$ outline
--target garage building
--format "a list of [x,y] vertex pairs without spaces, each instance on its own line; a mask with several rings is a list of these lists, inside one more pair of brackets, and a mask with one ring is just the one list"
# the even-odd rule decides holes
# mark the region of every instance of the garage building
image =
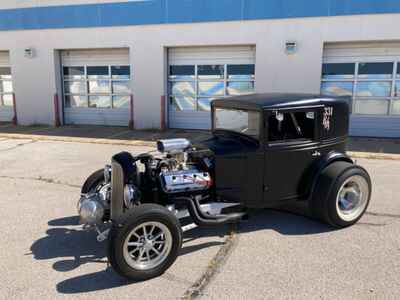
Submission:
[[342,0],[288,0],[229,0],[225,1],[165,0],[132,1],[114,0],[54,0],[30,1],[3,0],[0,5],[0,122],[16,121],[21,125],[38,124],[81,124],[123,126],[134,125],[137,129],[159,128],[209,129],[211,125],[210,114],[210,103],[213,99],[255,92],[296,92],[351,96],[352,111],[350,129],[352,136],[400,137],[400,32],[395,25],[400,22],[400,2],[391,0]]

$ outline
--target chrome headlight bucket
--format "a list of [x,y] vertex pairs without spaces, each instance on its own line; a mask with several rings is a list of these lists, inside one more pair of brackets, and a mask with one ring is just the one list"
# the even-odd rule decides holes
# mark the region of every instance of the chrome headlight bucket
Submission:
[[126,208],[130,208],[133,206],[136,199],[137,191],[135,186],[131,184],[126,184],[124,188],[124,203]]
[[90,195],[85,195],[79,200],[78,205],[78,211],[80,218],[80,223],[87,225],[95,225],[101,223],[104,215],[104,208],[101,202],[101,200],[97,194],[92,194]]

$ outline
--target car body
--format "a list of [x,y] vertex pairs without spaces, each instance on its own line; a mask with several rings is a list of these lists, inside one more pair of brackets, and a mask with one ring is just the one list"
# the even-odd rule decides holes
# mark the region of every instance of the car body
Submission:
[[[258,94],[212,101],[213,138],[203,143],[215,153],[216,194],[223,199],[235,202],[240,202],[249,207],[268,207],[279,205],[285,201],[309,198],[312,192],[314,182],[323,167],[335,160],[352,161],[345,153],[345,147],[348,136],[348,97],[339,98],[323,97],[316,95],[292,94]],[[285,139],[270,141],[269,136],[271,130],[269,122],[278,113],[289,114],[294,112],[305,114],[309,112],[316,114],[313,120],[312,137],[305,137],[301,136]],[[259,129],[258,142],[252,143],[243,138],[240,134],[234,135],[215,126],[217,110],[230,110],[248,112],[259,114],[258,121]]]
[[[215,100],[211,103],[212,137],[195,143],[185,139],[170,139],[157,141],[157,153],[145,153],[134,157],[125,151],[112,156],[111,164],[89,176],[82,188],[82,196],[78,203],[78,211],[85,227],[97,228],[99,240],[109,239],[108,258],[114,269],[121,275],[134,280],[142,280],[160,275],[175,261],[182,243],[182,232],[197,226],[210,226],[239,222],[246,217],[246,208],[266,208],[277,207],[300,201],[305,203],[314,217],[335,227],[346,227],[354,224],[361,218],[368,206],[371,194],[371,180],[366,170],[355,164],[345,153],[349,120],[349,99],[345,97],[331,97],[320,95],[296,94],[255,94]],[[105,223],[112,226],[101,233],[99,226]],[[188,217],[191,221],[186,225],[182,220]]]

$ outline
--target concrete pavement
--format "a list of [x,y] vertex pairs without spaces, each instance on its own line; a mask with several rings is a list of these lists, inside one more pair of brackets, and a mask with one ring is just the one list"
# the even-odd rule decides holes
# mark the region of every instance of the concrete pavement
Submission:
[[160,278],[140,283],[128,284],[106,266],[105,244],[96,243],[96,234],[81,231],[76,214],[76,203],[80,193],[80,187],[86,177],[95,170],[103,167],[115,152],[125,150],[135,153],[147,151],[151,148],[142,147],[130,148],[118,146],[23,140],[1,140],[0,145],[0,223],[3,243],[0,259],[0,270],[2,277],[0,284],[0,299],[53,299],[65,296],[87,299],[106,299],[110,298],[127,299],[137,298],[146,299],[178,299],[199,278],[223,243],[227,228],[223,227],[206,230],[196,229],[184,235],[184,245],[180,256],[175,264]]
[[247,223],[239,225],[236,247],[219,274],[204,292],[204,299],[382,299],[398,299],[400,295],[400,208],[399,200],[400,190],[400,161],[370,160],[359,159],[358,163],[367,169],[373,179],[373,194],[367,214],[354,226],[346,229],[336,230],[302,216],[267,210],[255,212]]
[[[0,269],[2,276],[0,283],[0,299],[50,299],[70,297],[86,299],[132,298],[153,299],[177,299],[183,296],[199,295],[189,292],[201,282],[200,297],[207,299],[246,299],[291,298],[302,299],[315,298],[332,299],[377,298],[381,299],[398,298],[400,294],[400,206],[397,200],[400,193],[400,161],[358,159],[358,163],[367,168],[373,179],[373,197],[367,214],[358,225],[344,230],[334,230],[317,222],[298,215],[269,210],[253,211],[249,221],[238,226],[236,235],[228,237],[229,228],[197,229],[186,234],[181,256],[168,272],[159,278],[144,282],[128,284],[107,267],[105,256],[105,244],[98,244],[93,233],[83,232],[77,224],[75,207],[81,184],[91,172],[104,166],[116,151],[127,150],[136,153],[150,151],[152,147],[112,145],[0,138],[0,225],[3,229]],[[232,238],[229,248],[220,260],[215,260],[228,239]]]

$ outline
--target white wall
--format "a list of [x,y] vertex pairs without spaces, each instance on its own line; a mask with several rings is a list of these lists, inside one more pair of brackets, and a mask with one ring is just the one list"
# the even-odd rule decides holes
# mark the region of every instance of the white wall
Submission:
[[[369,41],[400,40],[400,32],[394,24],[399,24],[400,14],[388,15],[371,15],[256,21],[185,24],[76,29],[43,30],[0,32],[0,50],[10,50],[13,71],[19,121],[24,124],[39,123],[53,124],[54,117],[53,106],[53,95],[56,90],[55,70],[57,62],[53,51],[58,49],[99,48],[110,48],[129,47],[133,78],[133,92],[135,96],[135,125],[140,128],[150,128],[159,127],[160,117],[160,96],[165,94],[165,51],[166,47],[185,46],[228,45],[256,45],[256,92],[306,92],[319,93],[323,46],[324,42],[349,41]],[[286,40],[294,40],[298,42],[298,53],[292,56],[285,55],[284,44]],[[36,48],[37,56],[32,59],[25,58],[22,50],[26,47]]]

